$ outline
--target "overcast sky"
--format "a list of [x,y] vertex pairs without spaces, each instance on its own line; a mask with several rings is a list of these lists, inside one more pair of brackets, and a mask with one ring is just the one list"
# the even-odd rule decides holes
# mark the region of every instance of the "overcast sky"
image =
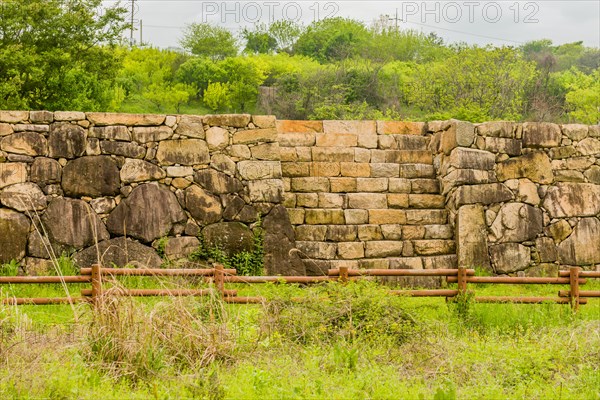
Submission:
[[[600,47],[600,0],[580,1],[469,1],[288,1],[208,1],[186,0],[135,0],[136,8],[135,19],[143,21],[143,41],[157,47],[177,47],[182,28],[187,24],[195,22],[208,22],[224,26],[236,34],[245,26],[251,26],[258,21],[267,23],[271,20],[290,19],[299,21],[306,25],[315,20],[330,16],[350,17],[370,24],[381,15],[386,14],[395,19],[397,11],[399,27],[403,29],[415,29],[426,33],[435,32],[447,42],[465,42],[472,44],[518,45],[531,40],[547,38],[558,44],[582,40],[586,46]],[[130,6],[132,0],[121,0],[122,4]],[[134,33],[138,41],[140,32]],[[107,0],[106,4],[115,3]]]

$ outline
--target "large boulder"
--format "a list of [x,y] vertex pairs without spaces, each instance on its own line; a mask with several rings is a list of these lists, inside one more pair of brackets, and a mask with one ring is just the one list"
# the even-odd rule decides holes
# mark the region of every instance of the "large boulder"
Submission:
[[220,199],[197,185],[190,185],[185,191],[185,200],[186,208],[194,219],[201,225],[207,225],[220,221],[222,214],[222,208]]
[[0,188],[27,181],[27,164],[18,162],[12,163],[8,163],[0,162]]
[[534,239],[543,229],[543,219],[541,209],[522,203],[509,203],[502,206],[491,227],[491,231],[499,243],[508,242],[521,242]]
[[205,245],[209,247],[218,247],[222,250],[229,256],[231,256],[242,251],[253,251],[254,240],[252,231],[244,224],[237,222],[222,222],[207,226],[202,231],[202,235]]
[[73,197],[87,196],[94,197],[111,196],[119,193],[120,183],[119,170],[114,160],[108,156],[85,156],[68,162],[63,171],[62,178],[62,187],[66,195]]
[[77,265],[81,267],[88,267],[98,262],[105,267],[110,267],[114,265],[118,267],[123,267],[127,265],[132,265],[137,267],[156,268],[160,267],[162,263],[161,259],[155,251],[150,247],[125,237],[119,237],[113,239],[102,241],[75,254],[74,260]]
[[527,178],[534,182],[544,184],[549,184],[554,181],[554,177],[552,169],[551,161],[544,151],[532,151],[531,153],[518,157],[511,158],[501,163],[497,164],[497,177],[499,181],[503,182],[510,179]]
[[62,174],[62,168],[60,164],[56,160],[49,158],[41,157],[37,157],[31,166],[31,181],[43,186],[50,184],[60,183]]
[[281,205],[275,205],[263,221],[263,227],[265,232],[264,241],[264,249],[265,253],[264,262],[268,274],[273,275],[305,275],[306,272],[304,262],[299,258],[298,252],[293,251],[296,247],[295,234],[290,221],[289,216],[285,207]]
[[34,183],[29,182],[9,186],[2,191],[0,195],[0,202],[5,206],[22,212],[29,211],[39,211],[45,209],[47,204],[46,197],[40,188]]
[[48,151],[48,146],[46,138],[41,134],[33,132],[17,132],[2,139],[0,143],[0,149],[6,152],[31,156],[35,156],[46,155]]
[[171,191],[164,187],[151,183],[137,186],[126,199],[122,201],[110,214],[107,223],[108,230],[115,236],[130,236],[147,243],[163,236],[168,235],[176,224],[185,223],[187,218],[176,197]]
[[458,246],[457,251],[459,265],[470,268],[478,267],[486,269],[490,269],[490,259],[488,254],[487,227],[485,219],[484,208],[481,204],[474,204],[460,207],[458,211],[456,230],[456,241]]
[[493,245],[489,248],[493,271],[499,274],[506,274],[524,270],[531,264],[531,256],[530,249],[527,247],[517,243],[502,243],[504,244]]
[[170,165],[177,164],[186,165],[207,164],[210,160],[208,147],[205,141],[197,139],[180,139],[178,140],[164,140],[159,143],[156,158],[161,165]]
[[166,177],[166,173],[163,169],[156,165],[146,161],[137,159],[127,159],[121,169],[120,174],[121,181],[125,183],[139,182],[153,180],[159,180]]
[[572,183],[562,182],[548,188],[546,195],[543,202],[543,206],[552,218],[595,216],[600,213],[600,185],[585,183]]
[[51,126],[48,140],[49,156],[53,158],[74,158],[82,156],[85,153],[87,140],[86,133],[82,127],[77,125],[62,122],[52,124]]
[[7,263],[14,259],[18,261],[24,257],[27,243],[27,237],[30,226],[30,220],[24,215],[12,210],[4,209],[0,209],[0,263]]
[[55,198],[50,203],[46,211],[41,219],[50,240],[52,242],[78,249],[90,246],[95,243],[104,240],[109,239],[109,234],[101,220],[89,205],[85,202],[81,200],[62,198]]
[[589,265],[600,264],[600,221],[596,218],[582,218],[577,225],[569,237],[559,244],[558,249],[560,263],[568,265]]

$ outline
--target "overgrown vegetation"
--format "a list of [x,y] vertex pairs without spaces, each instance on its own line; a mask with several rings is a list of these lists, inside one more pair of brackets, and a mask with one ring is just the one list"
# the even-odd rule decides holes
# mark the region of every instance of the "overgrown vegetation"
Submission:
[[124,9],[117,7],[98,12],[99,0],[32,0],[25,2],[11,0],[2,2],[0,30],[0,109],[57,109],[176,113],[240,112],[273,113],[282,119],[367,118],[423,120],[457,118],[479,122],[485,120],[531,120],[596,124],[600,119],[600,50],[576,42],[557,45],[546,39],[531,41],[517,47],[471,46],[461,43],[445,43],[441,37],[412,30],[396,29],[386,17],[369,24],[345,18],[324,19],[303,27],[287,20],[243,29],[239,38],[220,26],[192,24],[180,34],[185,53],[151,48],[130,48],[118,42],[126,25]]
[[[213,297],[149,299],[110,298],[94,313],[88,305],[77,305],[78,323],[73,323],[73,312],[68,306],[0,306],[0,395],[4,398],[97,398],[110,399],[141,398],[195,398],[218,399],[251,398],[403,398],[446,399],[450,398],[513,399],[530,398],[595,399],[600,393],[599,369],[600,329],[598,322],[600,302],[592,299],[575,317],[565,305],[508,305],[468,303],[466,314],[440,299],[415,299],[387,296],[387,288],[370,281],[345,284],[331,283],[302,288],[292,285],[238,286],[243,295],[263,294],[271,300],[262,305],[226,305]],[[556,288],[493,287],[477,285],[485,294],[528,293],[532,295],[549,294]],[[291,302],[294,297],[306,298],[304,302]]]

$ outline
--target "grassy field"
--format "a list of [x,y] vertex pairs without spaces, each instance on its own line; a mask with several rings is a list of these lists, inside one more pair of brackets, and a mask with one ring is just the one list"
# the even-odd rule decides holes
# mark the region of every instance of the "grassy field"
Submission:
[[[385,292],[390,288],[373,282],[342,284],[332,283],[303,288],[292,285],[239,285],[240,295],[262,294],[271,300],[262,305],[226,305],[216,298],[107,299],[95,314],[86,304],[51,306],[0,306],[0,398],[103,399],[146,398],[167,399],[195,398],[204,399],[350,399],[379,398],[436,399],[600,399],[600,300],[590,300],[575,316],[566,305],[515,305],[447,303],[443,299],[390,297]],[[480,295],[556,295],[557,286],[516,287],[512,286],[468,285]],[[60,285],[3,286],[3,296],[64,296]],[[142,278],[128,278],[128,287],[155,286]],[[172,287],[191,284],[175,279],[158,284]],[[298,295],[308,300],[299,304],[290,300]],[[588,283],[585,289],[597,289],[600,285]],[[71,284],[71,291],[76,295],[80,288]]]

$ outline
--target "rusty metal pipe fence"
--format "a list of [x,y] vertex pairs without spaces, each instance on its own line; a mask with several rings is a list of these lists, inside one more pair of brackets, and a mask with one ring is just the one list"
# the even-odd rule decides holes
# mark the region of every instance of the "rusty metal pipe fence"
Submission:
[[[445,277],[447,282],[457,284],[456,289],[389,290],[390,295],[417,297],[444,297],[448,300],[453,300],[470,294],[476,303],[502,303],[535,304],[546,303],[569,304],[576,313],[581,304],[586,304],[588,298],[600,298],[600,291],[580,290],[581,285],[586,284],[586,278],[600,278],[600,271],[582,271],[580,267],[571,267],[567,270],[560,270],[557,277],[535,277],[475,276],[475,270],[466,268],[423,270],[395,269],[375,269],[359,270],[344,268],[330,269],[327,276],[237,276],[235,269],[226,269],[220,264],[215,264],[214,268],[200,269],[139,269],[105,268],[95,264],[90,268],[82,268],[79,276],[32,276],[0,277],[0,284],[56,284],[91,283],[91,289],[82,289],[80,297],[36,298],[3,298],[1,303],[15,305],[31,304],[42,305],[88,302],[97,306],[104,296],[220,296],[226,303],[245,304],[257,304],[267,301],[263,296],[248,297],[238,296],[237,290],[225,289],[225,283],[242,283],[251,284],[266,283],[315,284],[331,281],[346,282],[362,278],[375,277]],[[117,287],[103,288],[104,281],[119,276],[160,277],[201,277],[208,280],[211,284],[209,288],[199,289],[134,289]],[[520,284],[568,285],[569,290],[559,290],[557,297],[543,297],[475,296],[473,291],[468,290],[468,283],[475,284]]]

